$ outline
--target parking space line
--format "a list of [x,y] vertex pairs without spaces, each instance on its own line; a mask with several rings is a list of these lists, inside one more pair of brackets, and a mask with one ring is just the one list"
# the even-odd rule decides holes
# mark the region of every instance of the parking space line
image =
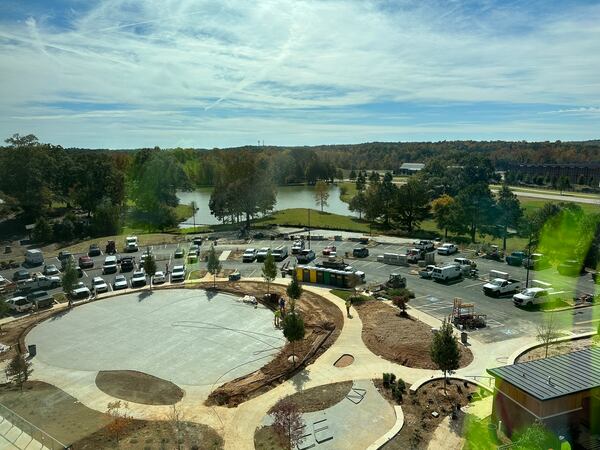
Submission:
[[486,282],[477,282],[479,283],[470,284],[472,285],[465,286],[465,288],[469,288],[481,285],[485,283]]
[[381,264],[373,269],[378,270],[380,269],[387,266],[387,264]]
[[600,319],[593,319],[595,320],[591,320],[576,322],[574,322],[575,325],[586,324],[590,323],[599,322],[600,320]]

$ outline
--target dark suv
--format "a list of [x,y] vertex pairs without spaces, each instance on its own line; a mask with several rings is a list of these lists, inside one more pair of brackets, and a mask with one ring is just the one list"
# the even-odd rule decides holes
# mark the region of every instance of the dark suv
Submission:
[[93,244],[89,246],[88,255],[90,257],[100,256],[101,255],[101,251],[100,247],[96,244]]
[[354,248],[353,251],[353,256],[359,258],[363,258],[369,256],[369,252],[368,248],[364,247],[360,247],[358,248]]
[[127,257],[122,257],[121,262],[121,272],[128,272],[133,270],[134,268],[135,262],[135,258],[130,256],[125,256]]

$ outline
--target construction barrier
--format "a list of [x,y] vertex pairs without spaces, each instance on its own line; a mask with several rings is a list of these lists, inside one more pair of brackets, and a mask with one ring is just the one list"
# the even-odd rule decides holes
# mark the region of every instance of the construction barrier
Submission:
[[296,277],[299,282],[314,283],[343,288],[351,288],[357,285],[360,281],[360,277],[351,271],[337,270],[328,268],[309,266],[304,266],[300,265],[295,268]]

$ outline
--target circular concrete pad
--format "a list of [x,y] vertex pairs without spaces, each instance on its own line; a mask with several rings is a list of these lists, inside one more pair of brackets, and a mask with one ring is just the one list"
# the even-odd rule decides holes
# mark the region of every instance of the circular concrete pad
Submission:
[[260,305],[256,307],[242,303],[236,296],[211,293],[201,290],[173,289],[140,292],[115,297],[81,306],[39,324],[26,337],[27,344],[37,344],[37,359],[48,365],[68,369],[84,371],[119,370],[137,370],[182,385],[194,385],[203,386],[222,383],[259,369],[273,358],[285,342],[281,330],[274,329],[272,311]]

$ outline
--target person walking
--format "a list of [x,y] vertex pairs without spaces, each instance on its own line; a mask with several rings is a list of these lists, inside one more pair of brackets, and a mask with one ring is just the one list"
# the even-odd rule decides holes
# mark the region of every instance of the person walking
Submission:
[[345,304],[347,312],[347,317],[350,318],[351,318],[350,312],[350,308],[352,304],[351,300],[349,299],[347,299]]

